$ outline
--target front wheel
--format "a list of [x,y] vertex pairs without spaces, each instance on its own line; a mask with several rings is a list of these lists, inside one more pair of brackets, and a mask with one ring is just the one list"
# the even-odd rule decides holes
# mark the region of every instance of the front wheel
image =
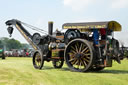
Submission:
[[93,53],[94,53],[92,45],[87,40],[81,39],[75,39],[70,42],[69,43],[66,48],[65,51],[65,57],[64,55],[66,63],[69,68],[70,69],[74,71],[83,72],[88,71],[91,67],[93,63],[93,55],[94,57]]
[[44,60],[42,52],[38,51],[36,51],[33,56],[33,64],[34,68],[38,69],[42,69],[44,62]]
[[64,64],[64,60],[53,60],[52,63],[55,69],[56,68],[62,68],[63,64]]

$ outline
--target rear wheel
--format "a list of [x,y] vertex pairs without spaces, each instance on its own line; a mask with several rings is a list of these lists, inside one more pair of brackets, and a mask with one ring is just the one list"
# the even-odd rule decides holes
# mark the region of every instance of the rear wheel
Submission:
[[34,68],[38,69],[42,69],[44,62],[44,60],[42,52],[38,51],[36,51],[33,56],[33,64]]
[[52,62],[52,63],[55,69],[56,68],[62,68],[63,64],[64,64],[64,60],[55,60],[53,61]]
[[94,57],[93,52],[93,48],[90,43],[86,40],[82,39],[75,39],[70,42],[69,43],[66,48],[65,51],[65,59],[66,63],[71,70],[80,72],[84,72],[88,70],[90,70],[88,69],[92,66],[93,62],[93,55]]

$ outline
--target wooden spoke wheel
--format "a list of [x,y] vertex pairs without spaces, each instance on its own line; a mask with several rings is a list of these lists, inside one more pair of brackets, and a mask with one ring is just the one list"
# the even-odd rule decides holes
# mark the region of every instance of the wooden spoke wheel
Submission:
[[62,68],[63,64],[64,64],[64,60],[55,60],[53,61],[52,62],[52,63],[55,69],[56,68]]
[[65,59],[66,63],[71,70],[80,72],[84,72],[88,70],[90,69],[88,68],[91,68],[93,61],[93,55],[94,57],[93,52],[93,48],[90,43],[86,40],[82,39],[75,39],[70,42],[69,43],[66,48],[65,51]]
[[44,59],[42,53],[40,51],[36,51],[33,56],[33,66],[37,69],[42,69],[44,63]]

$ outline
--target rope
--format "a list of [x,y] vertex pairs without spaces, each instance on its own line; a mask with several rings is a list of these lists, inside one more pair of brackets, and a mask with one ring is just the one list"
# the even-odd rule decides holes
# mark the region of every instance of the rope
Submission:
[[59,39],[53,36],[48,34],[48,32],[44,30],[34,26],[28,24],[21,21],[17,20],[18,21],[22,24],[29,28],[33,30],[35,30],[42,33],[47,35],[53,38],[60,40],[61,40],[63,39]]
[[22,24],[26,26],[27,27],[28,27],[33,30],[40,32],[44,34],[48,34],[48,32],[44,30],[34,26],[28,24],[20,21],[21,23]]

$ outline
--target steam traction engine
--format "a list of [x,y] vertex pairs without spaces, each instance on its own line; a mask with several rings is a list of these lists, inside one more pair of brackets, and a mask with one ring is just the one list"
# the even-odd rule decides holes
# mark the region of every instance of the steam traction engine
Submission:
[[[98,71],[103,69],[106,67],[112,67],[112,61],[114,60],[120,63],[120,59],[121,61],[124,57],[123,53],[123,49],[121,50],[119,50],[119,42],[113,36],[114,31],[121,31],[121,26],[118,22],[114,21],[104,22],[99,22],[79,23],[67,23],[63,24],[62,28],[68,30],[64,33],[63,33],[60,31],[56,30],[56,32],[53,32],[53,22],[49,22],[48,25],[48,33],[47,33],[43,30],[32,26],[18,20],[14,19],[6,21],[6,25],[8,25],[8,31],[10,35],[12,34],[13,30],[13,25],[14,25],[35,50],[35,52],[33,55],[33,66],[37,69],[42,69],[45,60],[46,61],[52,61],[54,67],[56,68],[60,68],[63,66],[64,60],[69,68],[70,69],[73,71],[84,72],[90,70]],[[32,35],[22,26],[25,25],[33,29],[34,30],[42,31],[46,33],[44,34],[46,35],[42,36],[38,33],[35,33]],[[94,37],[94,30],[97,30],[97,33],[99,33],[98,37],[100,39],[96,40],[100,43],[96,46],[94,41],[96,41]],[[106,32],[105,37],[107,37],[103,40],[102,40],[100,32],[100,29],[104,29]]]

